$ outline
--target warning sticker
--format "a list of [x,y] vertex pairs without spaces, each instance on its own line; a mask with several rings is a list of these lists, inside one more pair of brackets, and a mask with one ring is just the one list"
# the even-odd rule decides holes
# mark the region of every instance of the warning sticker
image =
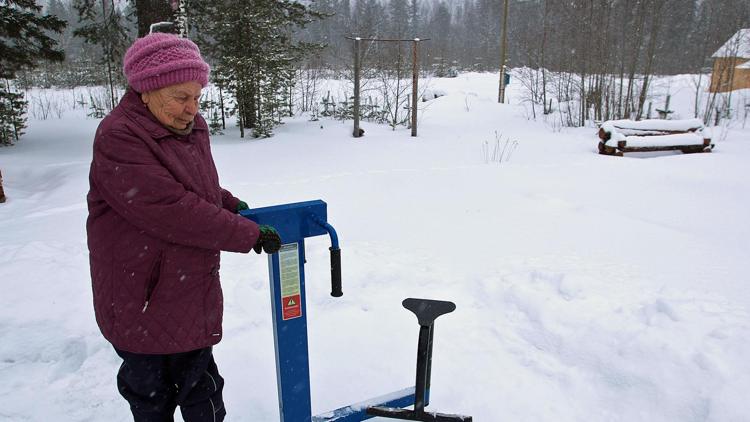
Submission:
[[279,252],[280,281],[281,287],[282,320],[286,320],[302,316],[301,303],[300,270],[298,244],[296,243],[283,244]]
[[301,308],[300,295],[291,296],[282,298],[283,312],[282,319],[285,320],[296,318],[301,316]]

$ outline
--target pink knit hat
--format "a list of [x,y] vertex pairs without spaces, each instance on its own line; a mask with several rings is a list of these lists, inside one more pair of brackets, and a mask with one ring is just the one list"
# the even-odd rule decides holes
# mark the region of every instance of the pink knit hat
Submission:
[[196,80],[203,87],[207,86],[210,67],[202,58],[198,47],[188,39],[165,33],[152,33],[136,40],[126,53],[124,57],[123,70],[129,85],[137,92],[148,92],[168,86]]

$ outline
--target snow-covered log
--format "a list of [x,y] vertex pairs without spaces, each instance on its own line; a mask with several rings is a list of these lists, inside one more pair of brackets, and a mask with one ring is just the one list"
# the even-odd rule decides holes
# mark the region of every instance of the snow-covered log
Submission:
[[678,151],[685,153],[710,152],[713,148],[710,137],[703,133],[704,126],[699,119],[688,119],[686,120],[643,120],[639,121],[627,120],[613,120],[602,123],[598,132],[599,140],[599,154],[622,156],[625,152]]

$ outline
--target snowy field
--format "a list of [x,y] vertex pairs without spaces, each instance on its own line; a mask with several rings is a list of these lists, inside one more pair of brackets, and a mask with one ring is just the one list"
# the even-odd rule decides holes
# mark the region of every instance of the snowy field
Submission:
[[[743,129],[741,120],[714,130],[715,153],[613,157],[597,155],[595,128],[561,129],[527,119],[523,106],[496,104],[496,75],[471,74],[452,79],[433,79],[430,86],[448,95],[424,104],[417,139],[410,138],[409,131],[364,123],[365,138],[352,139],[350,121],[291,119],[270,139],[240,139],[237,127],[213,138],[213,151],[223,186],[255,207],[321,198],[328,203],[329,221],[337,228],[342,248],[344,297],[330,298],[327,237],[308,239],[306,269],[314,414],[413,385],[418,327],[414,316],[400,306],[406,296],[455,301],[458,310],[436,321],[431,410],[473,415],[475,421],[749,421],[746,391],[750,391],[750,196],[750,127]],[[87,179],[93,135],[98,122],[79,109],[65,112],[61,119],[31,120],[25,138],[12,148],[0,148],[0,162],[8,201],[0,209],[0,421],[130,421],[128,406],[116,390],[117,356],[98,331],[93,315],[85,231]],[[266,257],[225,253],[222,264],[225,305],[224,339],[214,350],[224,379],[228,421],[278,422],[273,342]],[[673,106],[681,117],[692,118],[693,94],[686,76],[668,80]],[[500,163],[491,159],[497,132],[517,143]]]

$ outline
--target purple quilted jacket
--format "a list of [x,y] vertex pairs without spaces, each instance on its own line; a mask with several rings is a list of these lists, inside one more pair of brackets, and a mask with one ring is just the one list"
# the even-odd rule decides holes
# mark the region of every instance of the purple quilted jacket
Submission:
[[117,348],[135,353],[158,354],[184,352],[217,344],[222,336],[223,299],[219,278],[220,251],[249,252],[259,236],[257,224],[234,213],[239,199],[220,187],[217,172],[211,154],[206,123],[200,115],[196,116],[192,134],[185,136],[176,135],[161,125],[142,103],[138,94],[130,90],[120,103],[100,124],[95,137],[90,175],[90,190],[87,197],[89,211],[87,230],[95,313],[98,324],[105,338]]

